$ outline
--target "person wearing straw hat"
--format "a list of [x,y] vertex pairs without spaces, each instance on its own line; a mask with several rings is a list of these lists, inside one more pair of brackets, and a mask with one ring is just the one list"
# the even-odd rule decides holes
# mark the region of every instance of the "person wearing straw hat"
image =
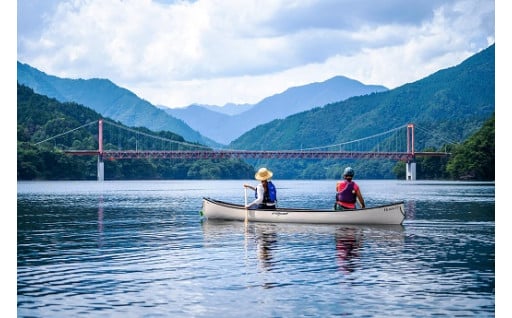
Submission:
[[262,182],[255,187],[244,183],[244,187],[251,189],[255,191],[255,200],[245,206],[246,208],[269,209],[275,209],[277,200],[276,193],[276,189],[274,185],[270,180],[273,175],[272,171],[268,170],[267,168],[263,167],[258,170],[255,175],[255,179]]

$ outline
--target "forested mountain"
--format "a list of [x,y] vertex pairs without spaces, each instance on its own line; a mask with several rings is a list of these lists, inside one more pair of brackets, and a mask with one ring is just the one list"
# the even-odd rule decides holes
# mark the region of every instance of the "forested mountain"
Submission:
[[[17,78],[19,83],[30,87],[37,93],[54,98],[62,102],[74,102],[89,107],[105,116],[119,121],[128,126],[141,126],[155,131],[164,130],[175,132],[188,140],[219,148],[260,124],[332,102],[344,100],[349,97],[362,95],[387,90],[384,86],[374,85],[365,85],[359,82],[342,76],[338,76],[321,83],[314,83],[298,87],[289,88],[285,92],[268,97],[254,105],[241,105],[237,108],[248,109],[240,113],[229,114],[218,110],[220,107],[196,105],[178,109],[169,109],[162,106],[155,106],[126,89],[119,87],[107,79],[68,79],[46,74],[26,64],[17,62]],[[235,109],[235,105],[227,105],[231,110]]]
[[[92,122],[96,122],[103,116],[89,108],[75,103],[62,103],[53,98],[37,94],[30,88],[18,83],[17,94],[17,180],[95,180],[97,176],[97,156],[78,156],[65,155],[60,149],[70,149],[89,150],[98,149],[98,124],[79,129],[75,129]],[[156,179],[244,179],[251,178],[254,174],[254,168],[242,161],[237,159],[208,160],[132,159],[125,159],[115,161],[105,160],[105,180]],[[144,128],[131,128],[144,134],[158,135],[162,139],[176,141],[178,149],[187,149],[183,137],[171,132],[163,131],[156,133]],[[131,136],[120,131],[116,136],[119,143],[131,149],[135,149],[136,140],[132,140]],[[117,149],[116,145],[105,144],[104,149]],[[121,127],[127,127],[111,119],[105,118]],[[55,136],[60,136],[44,143],[36,144]]]
[[245,132],[261,124],[277,119],[281,119],[290,115],[334,102],[342,101],[350,97],[386,91],[386,87],[378,85],[366,85],[358,81],[341,76],[336,76],[326,81],[290,88],[281,93],[266,98],[251,107],[246,111],[233,115],[212,111],[212,108],[205,107],[198,105],[192,105],[185,108],[171,109],[165,110],[170,114],[183,120],[194,129],[198,130],[202,134],[220,143],[227,144],[234,140]]
[[[469,58],[459,65],[439,71],[421,80],[384,92],[351,98],[345,101],[330,104],[261,125],[241,136],[230,144],[228,148],[265,150],[298,149],[343,143],[386,131],[409,123],[413,123],[429,132],[432,138],[416,139],[415,149],[419,151],[426,148],[438,148],[442,146],[441,140],[453,140],[461,142],[482,127],[483,123],[491,117],[495,110],[495,44]],[[252,161],[254,165],[272,165],[276,171],[282,171],[281,178],[339,178],[340,166],[351,162],[275,161]],[[382,163],[363,160],[353,164],[359,171],[359,178],[392,178],[391,168],[394,163]]]
[[[388,91],[350,98],[344,101],[333,103],[258,126],[231,143],[229,147],[235,149],[279,150],[288,149],[298,149],[343,143],[365,137],[411,123],[431,134],[415,139],[415,151],[452,151],[453,157],[449,159],[430,158],[418,160],[418,178],[443,179],[447,178],[489,180],[494,179],[494,122],[495,100],[495,44],[458,65],[439,71],[423,79]],[[383,160],[286,160],[211,161],[183,161],[175,162],[123,160],[105,163],[105,178],[123,179],[252,178],[253,168],[248,163],[257,168],[263,164],[272,169],[276,179],[311,179],[338,178],[345,165],[352,165],[359,179],[403,178],[403,163]],[[66,156],[47,145],[42,148],[33,143],[104,116],[75,103],[60,103],[56,100],[30,92],[23,85],[18,94],[18,177],[22,179],[94,179],[96,175],[96,160]],[[74,136],[67,142],[92,145],[97,138],[92,130],[87,136]],[[183,137],[167,132],[159,132],[166,136]],[[459,145],[445,143],[446,140],[457,141]]]
[[191,128],[181,120],[170,115],[163,110],[140,98],[129,90],[119,87],[107,79],[66,79],[46,74],[26,64],[17,62],[17,82],[33,89],[36,93],[56,99],[61,102],[74,102],[89,107],[104,116],[119,121],[128,126],[144,127],[156,131],[171,131],[182,136],[187,140],[215,147],[220,145]]
[[452,158],[447,164],[446,171],[452,179],[465,179],[488,180],[495,180],[495,117],[493,113],[492,118],[485,122],[481,129],[480,129],[463,143],[454,149]]

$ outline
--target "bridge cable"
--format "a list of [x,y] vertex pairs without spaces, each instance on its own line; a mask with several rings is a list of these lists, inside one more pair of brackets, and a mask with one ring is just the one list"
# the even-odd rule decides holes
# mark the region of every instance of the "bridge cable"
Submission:
[[450,144],[459,144],[460,142],[454,140],[450,140],[446,138],[440,137],[438,133],[437,135],[432,134],[432,131],[418,126],[419,125],[415,125],[415,128],[420,130],[434,137],[446,142]]
[[380,133],[370,136],[350,141],[341,143],[334,144],[323,146],[306,148],[300,149],[303,150],[312,150],[319,149],[323,148],[336,147],[353,143],[361,141],[380,136],[384,135],[397,130],[402,129],[408,125],[404,125],[399,127],[391,129],[385,132]]
[[187,146],[200,148],[211,149],[211,147],[200,145],[183,142],[178,141],[158,136],[151,135],[137,130],[135,129],[128,128],[106,120],[104,120],[104,122],[117,127],[134,133],[143,135],[147,137],[149,137],[163,141],[165,141],[183,145]]
[[98,121],[94,121],[90,122],[81,126],[68,131],[54,136],[46,139],[42,141],[35,143],[35,145],[38,145],[42,143],[56,138],[67,134],[82,128],[90,125],[98,123],[96,122]]

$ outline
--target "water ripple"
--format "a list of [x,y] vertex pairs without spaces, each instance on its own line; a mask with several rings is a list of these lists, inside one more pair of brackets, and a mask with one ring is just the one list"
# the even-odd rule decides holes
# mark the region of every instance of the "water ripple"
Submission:
[[[221,199],[244,198],[238,181],[212,182],[179,182],[79,183],[44,183],[43,188],[32,182],[18,191],[17,273],[18,317],[170,317],[226,317],[339,316],[370,317],[393,316],[399,317],[456,316],[494,317],[495,257],[494,186],[454,184],[416,184],[408,186],[400,182],[362,182],[369,205],[395,199],[405,199],[407,218],[402,226],[357,226],[277,224],[199,221],[200,199],[206,193]],[[292,205],[330,205],[332,182],[283,182],[280,194]]]

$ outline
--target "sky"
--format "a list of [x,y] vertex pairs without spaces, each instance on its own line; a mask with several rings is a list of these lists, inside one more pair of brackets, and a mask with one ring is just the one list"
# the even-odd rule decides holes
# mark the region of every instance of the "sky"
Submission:
[[156,0],[17,0],[17,59],[50,75],[75,79],[106,78],[155,105],[182,107],[196,103],[222,106],[228,103],[253,104],[289,88],[327,80],[335,76],[342,75],[369,85],[383,85],[391,89],[423,78],[441,69],[457,65],[467,58],[495,43],[495,0],[389,0],[385,1],[363,0],[200,0],[196,1]]

